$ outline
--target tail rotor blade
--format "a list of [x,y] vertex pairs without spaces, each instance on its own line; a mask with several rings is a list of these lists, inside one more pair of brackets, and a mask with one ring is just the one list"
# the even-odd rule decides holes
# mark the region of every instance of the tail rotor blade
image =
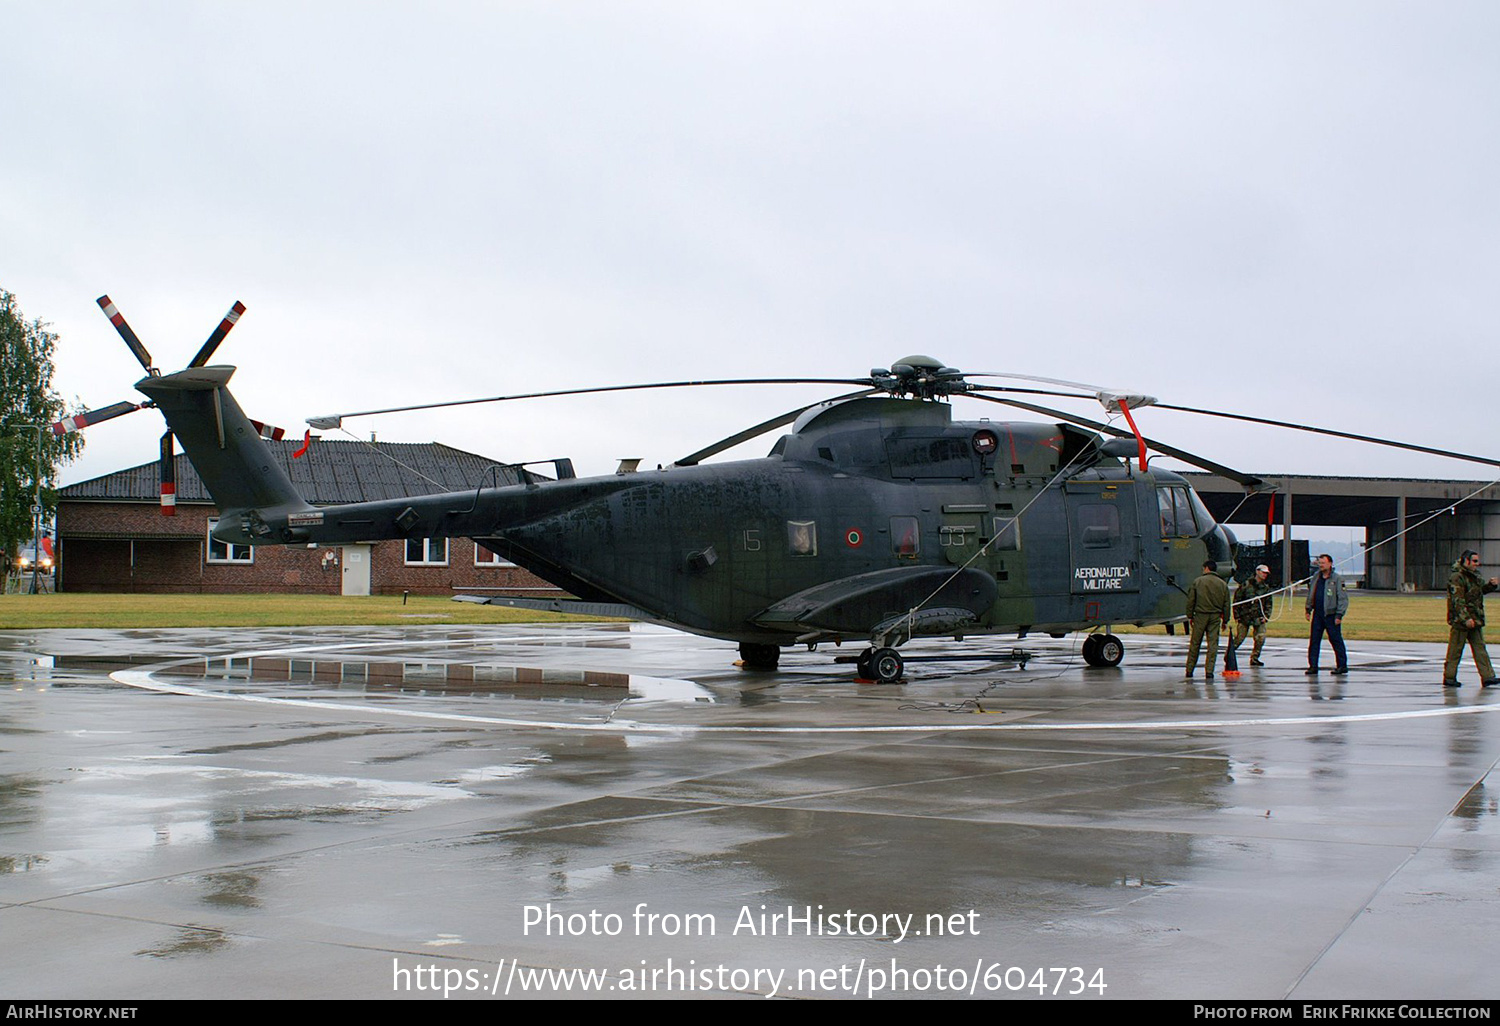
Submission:
[[176,483],[175,478],[175,449],[172,431],[168,431],[162,436],[160,446],[160,508],[163,516],[175,516]]
[[204,366],[247,308],[242,302],[236,301],[189,364],[190,368]]
[[54,435],[61,436],[94,424],[130,413],[143,408],[141,404],[123,401],[100,409],[82,412],[53,423],[50,426]]
[[151,356],[119,311],[108,295],[103,295],[96,301],[142,366],[150,375],[155,373]]

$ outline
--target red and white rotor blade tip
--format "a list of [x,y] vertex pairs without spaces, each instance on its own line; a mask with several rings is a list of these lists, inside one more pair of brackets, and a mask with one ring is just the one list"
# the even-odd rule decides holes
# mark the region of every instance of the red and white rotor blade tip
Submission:
[[154,371],[152,357],[131,328],[108,295],[103,295],[96,301],[142,366],[149,373]]
[[190,368],[204,366],[227,335],[237,322],[246,309],[245,305],[240,301],[236,301],[197,353],[189,364]]
[[101,422],[133,412],[142,408],[142,405],[126,401],[122,401],[103,408],[74,414],[50,425],[52,432],[58,437]]

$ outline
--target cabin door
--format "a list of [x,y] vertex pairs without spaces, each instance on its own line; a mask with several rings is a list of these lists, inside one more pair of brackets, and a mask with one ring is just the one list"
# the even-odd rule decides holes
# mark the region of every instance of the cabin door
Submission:
[[1141,591],[1141,547],[1135,484],[1131,482],[1097,482],[1070,482],[1066,488],[1072,562],[1070,592],[1075,595],[1104,597],[1112,593]]

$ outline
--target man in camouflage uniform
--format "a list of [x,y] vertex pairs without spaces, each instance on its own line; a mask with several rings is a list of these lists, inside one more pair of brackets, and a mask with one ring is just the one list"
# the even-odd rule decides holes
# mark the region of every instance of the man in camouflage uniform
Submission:
[[1488,656],[1483,636],[1484,618],[1484,594],[1500,588],[1500,580],[1492,576],[1486,583],[1479,576],[1480,556],[1471,550],[1465,550],[1453,565],[1448,589],[1447,618],[1451,629],[1444,669],[1443,686],[1453,688],[1461,686],[1456,676],[1464,645],[1469,645],[1484,688],[1500,685]]
[[1230,599],[1227,584],[1217,573],[1215,561],[1209,560],[1203,564],[1204,573],[1192,582],[1187,592],[1186,613],[1191,630],[1185,675],[1185,679],[1192,679],[1205,634],[1208,640],[1206,677],[1212,680],[1218,648],[1220,626],[1228,623],[1230,615]]
[[1253,633],[1254,641],[1250,665],[1263,666],[1260,656],[1266,640],[1266,626],[1271,614],[1271,592],[1275,589],[1268,583],[1270,570],[1267,565],[1257,565],[1253,574],[1240,584],[1234,596],[1233,611],[1236,627],[1229,644],[1229,650],[1232,654],[1249,634]]

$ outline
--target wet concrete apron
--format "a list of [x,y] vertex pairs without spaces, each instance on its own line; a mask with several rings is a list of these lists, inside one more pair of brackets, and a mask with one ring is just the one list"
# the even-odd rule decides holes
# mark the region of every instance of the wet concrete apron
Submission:
[[983,643],[913,645],[907,686],[860,685],[824,651],[788,653],[776,674],[736,669],[732,646],[643,626],[603,625],[446,628],[6,632],[0,640],[0,990],[10,997],[485,997],[531,993],[975,996],[1493,998],[1490,939],[1500,916],[1499,796],[1485,781],[1500,754],[1500,693],[1438,688],[1442,650],[1434,645],[1354,644],[1349,677],[1304,677],[1297,642],[1271,643],[1267,665],[1231,682],[1180,681],[1183,638],[1133,637],[1121,668],[1087,668],[1072,641],[1031,640],[1028,668],[945,657],[985,651]]

